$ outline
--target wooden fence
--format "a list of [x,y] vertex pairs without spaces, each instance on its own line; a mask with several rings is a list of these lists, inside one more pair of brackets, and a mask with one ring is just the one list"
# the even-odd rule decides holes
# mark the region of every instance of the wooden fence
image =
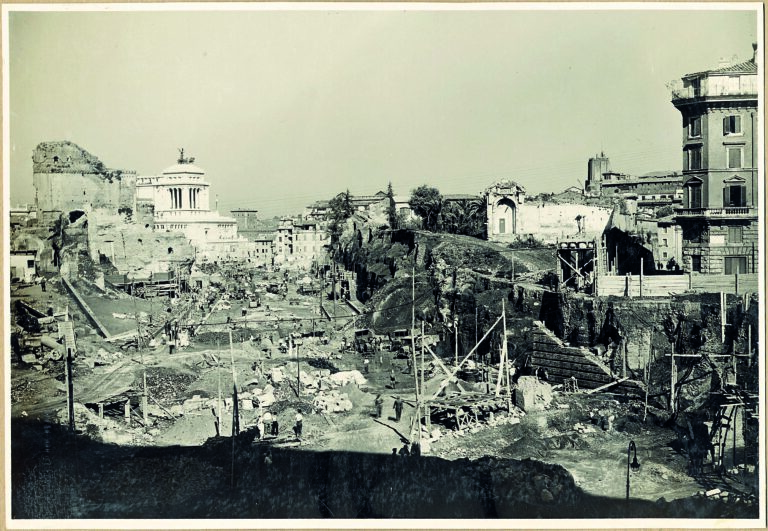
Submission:
[[721,292],[743,294],[749,292],[758,292],[758,274],[711,275],[704,274],[689,273],[680,275],[622,276],[601,275],[597,277],[596,286],[598,296],[661,297],[688,292],[705,293],[716,293]]

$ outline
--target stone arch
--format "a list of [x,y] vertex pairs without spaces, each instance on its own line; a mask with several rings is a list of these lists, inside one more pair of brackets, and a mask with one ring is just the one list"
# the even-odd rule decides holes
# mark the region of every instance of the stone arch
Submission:
[[516,234],[516,226],[517,204],[508,197],[503,197],[498,200],[494,206],[494,212],[493,219],[495,232],[499,234]]

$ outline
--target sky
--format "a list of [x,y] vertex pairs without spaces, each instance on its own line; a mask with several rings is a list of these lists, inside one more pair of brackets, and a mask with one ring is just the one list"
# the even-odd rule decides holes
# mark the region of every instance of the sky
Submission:
[[422,11],[378,8],[374,11],[183,11],[11,12],[9,16],[10,204],[33,202],[31,151],[42,141],[71,140],[101,159],[108,167],[135,170],[141,175],[155,175],[176,162],[180,146],[204,169],[221,213],[239,208],[258,209],[263,217],[300,212],[305,205],[348,189],[354,194],[372,194],[392,183],[396,194],[406,195],[422,183],[437,187],[443,193],[478,193],[501,179],[515,180],[531,194],[559,191],[585,181],[588,158],[603,150],[614,170],[632,174],[681,169],[681,122],[665,84],[685,74],[716,67],[722,58],[744,60],[752,57],[752,43],[758,41],[756,12],[729,10],[603,10],[599,11],[511,10]]

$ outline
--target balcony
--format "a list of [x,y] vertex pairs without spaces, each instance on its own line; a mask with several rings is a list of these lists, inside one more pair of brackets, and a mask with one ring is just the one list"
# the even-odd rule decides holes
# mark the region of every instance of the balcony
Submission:
[[738,83],[729,82],[729,76],[714,76],[701,78],[699,86],[680,80],[675,80],[667,84],[667,88],[671,91],[672,101],[687,99],[695,99],[746,96],[751,96],[757,98],[758,90],[757,75],[740,75]]
[[747,219],[752,218],[757,218],[757,210],[755,207],[745,206],[743,207],[700,208],[684,208],[676,210],[676,217],[692,217],[720,219],[731,218]]

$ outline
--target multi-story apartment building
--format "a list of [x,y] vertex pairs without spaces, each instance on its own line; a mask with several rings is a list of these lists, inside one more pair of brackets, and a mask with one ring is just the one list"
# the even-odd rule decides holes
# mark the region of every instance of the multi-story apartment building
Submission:
[[676,211],[676,220],[682,229],[682,244],[683,266],[687,271],[714,274],[755,273],[758,265],[758,182],[757,174],[758,82],[756,58],[757,46],[753,44],[754,54],[751,60],[686,75],[671,84],[672,103],[682,114],[683,187],[684,191],[683,206]]
[[679,266],[682,260],[682,233],[680,228],[675,222],[674,216],[667,216],[656,220],[657,229],[656,233],[656,237],[653,242],[655,258],[660,265],[659,269],[665,269],[672,259]]
[[308,266],[314,261],[322,261],[325,256],[326,249],[329,239],[325,223],[316,220],[296,219],[287,217],[281,219],[274,240],[274,249],[275,261],[279,263],[288,262],[297,262]]

